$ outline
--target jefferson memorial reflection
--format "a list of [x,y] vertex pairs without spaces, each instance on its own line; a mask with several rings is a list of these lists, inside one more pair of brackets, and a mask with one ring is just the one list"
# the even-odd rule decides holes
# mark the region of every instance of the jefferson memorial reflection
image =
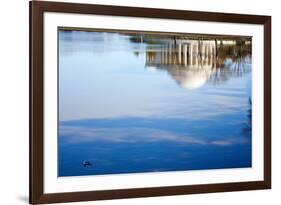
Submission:
[[[156,47],[147,47],[146,52],[146,69],[150,71],[154,71],[158,69],[166,70],[181,87],[189,90],[198,88],[205,84],[208,81],[214,81],[221,80],[232,77],[236,74],[240,75],[246,72],[249,72],[250,66],[247,67],[247,64],[250,64],[250,42],[248,41],[242,43],[234,40],[221,40],[218,45],[217,40],[186,40],[176,39]],[[227,63],[227,61],[232,61],[231,67]]]

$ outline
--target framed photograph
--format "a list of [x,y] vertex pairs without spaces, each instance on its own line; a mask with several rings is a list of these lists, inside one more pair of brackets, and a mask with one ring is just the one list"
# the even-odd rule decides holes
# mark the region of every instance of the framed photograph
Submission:
[[266,16],[142,8],[67,3],[30,1],[30,203],[35,204],[174,195],[262,189],[271,189],[271,16]]

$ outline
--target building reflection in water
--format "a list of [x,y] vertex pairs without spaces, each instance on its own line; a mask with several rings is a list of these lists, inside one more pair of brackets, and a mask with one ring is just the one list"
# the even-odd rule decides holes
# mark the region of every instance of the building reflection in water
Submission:
[[158,70],[166,70],[180,86],[186,89],[195,89],[200,87],[207,82],[211,82],[215,84],[225,81],[231,77],[238,77],[250,71],[251,67],[251,41],[247,40],[243,41],[239,40],[190,40],[174,39],[169,42],[163,43],[156,47],[154,46],[146,48],[146,69],[151,71]]
[[242,75],[251,71],[251,37],[230,36],[210,35],[200,35],[192,34],[172,36],[159,35],[155,34],[151,35],[147,34],[125,34],[105,32],[79,32],[79,36],[76,31],[64,31],[59,37],[66,42],[62,48],[63,55],[69,55],[76,52],[91,52],[96,55],[107,55],[113,52],[133,52],[136,58],[145,55],[145,68],[150,71],[160,70],[164,70],[182,87],[189,90],[198,88],[207,83],[219,84],[234,77],[241,77]]

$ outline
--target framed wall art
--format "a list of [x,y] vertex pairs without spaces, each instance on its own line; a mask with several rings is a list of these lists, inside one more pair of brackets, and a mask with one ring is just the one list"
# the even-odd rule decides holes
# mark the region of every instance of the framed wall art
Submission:
[[142,8],[52,2],[30,1],[30,203],[34,204],[174,195],[261,189],[271,189],[271,16],[266,16]]

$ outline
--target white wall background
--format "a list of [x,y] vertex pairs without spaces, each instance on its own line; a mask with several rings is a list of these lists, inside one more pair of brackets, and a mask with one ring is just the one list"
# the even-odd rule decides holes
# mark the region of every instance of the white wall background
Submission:
[[[0,204],[15,205],[28,203],[28,90],[28,60],[29,56],[28,51],[28,0],[2,0],[0,8],[1,21],[0,42],[0,135],[2,141],[0,143],[0,192],[1,190]],[[281,157],[281,130],[280,122],[278,118],[281,114],[281,91],[281,81],[278,76],[281,75],[281,67],[279,58],[281,42],[281,7],[278,0],[166,0],[75,0],[75,2],[84,2],[100,4],[164,8],[175,9],[210,11],[243,13],[271,15],[273,23],[273,51],[272,63],[273,75],[273,88],[273,118],[272,130],[273,144],[273,189],[264,191],[250,191],[227,193],[204,194],[181,196],[158,197],[152,198],[131,199],[78,203],[71,204],[77,204],[116,205],[139,205],[143,204],[150,205],[160,204],[166,205],[171,204],[184,205],[182,204],[199,205],[203,204],[214,205],[220,205],[224,204],[233,205],[249,203],[254,204],[280,204],[281,200],[281,165],[279,157]]]

